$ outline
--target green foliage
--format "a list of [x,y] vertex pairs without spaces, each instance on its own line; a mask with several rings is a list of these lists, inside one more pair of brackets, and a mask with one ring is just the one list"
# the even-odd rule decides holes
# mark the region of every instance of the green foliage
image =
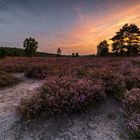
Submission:
[[7,50],[5,48],[1,47],[0,48],[0,58],[4,58],[7,54]]
[[109,47],[108,49],[109,45],[105,39],[104,41],[100,42],[98,46],[97,47],[97,55],[100,56],[104,56],[108,55],[109,51],[108,53],[109,49]]
[[[11,57],[18,56],[26,56],[26,53],[24,49],[20,48],[17,48],[13,47],[15,48],[11,47],[0,47],[0,58],[3,58],[7,56],[13,56]],[[56,54],[52,54],[43,52],[36,52],[34,55],[34,56],[39,57],[49,57],[54,56],[55,58]]]
[[35,53],[38,47],[38,43],[35,39],[30,37],[31,38],[26,38],[24,42],[23,41],[23,46],[25,49],[26,55],[29,56],[33,56]]
[[25,51],[23,49],[19,48],[3,47],[0,47],[0,57],[2,58],[8,56],[25,56]]

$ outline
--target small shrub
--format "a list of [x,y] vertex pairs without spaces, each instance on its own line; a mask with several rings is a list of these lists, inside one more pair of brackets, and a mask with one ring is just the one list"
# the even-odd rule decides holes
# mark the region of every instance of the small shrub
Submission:
[[20,80],[12,75],[5,72],[0,71],[0,87],[2,87],[11,86],[20,82]]
[[39,89],[37,93],[32,94],[32,96],[28,97],[27,98],[22,100],[20,105],[18,108],[18,114],[22,117],[26,119],[27,119],[40,115],[40,113],[45,111],[46,113],[50,115],[50,114],[68,112],[80,110],[87,106],[89,103],[94,102],[105,96],[104,91],[103,85],[102,81],[97,81],[99,82],[94,83],[90,80],[85,78],[80,79],[76,78],[63,76],[64,77],[51,77],[47,79],[43,86]]

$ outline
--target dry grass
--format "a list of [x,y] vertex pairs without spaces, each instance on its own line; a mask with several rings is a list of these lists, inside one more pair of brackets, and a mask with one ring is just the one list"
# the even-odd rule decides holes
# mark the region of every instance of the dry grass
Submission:
[[20,80],[14,76],[8,73],[1,71],[0,72],[0,87],[5,87],[12,86],[20,82]]

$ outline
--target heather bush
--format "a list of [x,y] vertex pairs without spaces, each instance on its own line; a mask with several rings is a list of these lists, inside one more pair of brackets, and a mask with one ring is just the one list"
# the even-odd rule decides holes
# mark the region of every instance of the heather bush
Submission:
[[40,115],[41,112],[46,112],[46,114],[52,114],[57,113],[70,112],[74,111],[81,110],[85,107],[90,103],[94,102],[104,97],[105,96],[104,92],[103,83],[102,81],[98,81],[94,84],[91,80],[84,78],[81,79],[74,77],[67,76],[59,77],[54,76],[56,77],[51,77],[47,79],[43,86],[42,87],[38,89],[37,93],[32,94],[31,96],[26,98],[22,100],[20,105],[18,108],[18,112],[21,116],[22,117],[27,119]]
[[0,87],[5,87],[14,85],[20,82],[20,80],[12,75],[8,73],[1,71],[0,72]]
[[131,90],[126,92],[124,96],[124,98],[122,102],[123,104],[124,113],[126,118],[127,122],[128,129],[130,133],[140,137],[140,89],[136,88],[135,88]]
[[100,79],[104,82],[104,84],[105,92],[109,94],[114,96],[115,98],[119,100],[123,98],[123,95],[126,89],[125,78],[123,74],[122,73],[117,71],[117,72],[112,69],[112,67],[104,67],[100,69],[97,69],[95,68],[91,71],[90,69],[89,74],[89,78],[93,80],[91,81],[96,81]]

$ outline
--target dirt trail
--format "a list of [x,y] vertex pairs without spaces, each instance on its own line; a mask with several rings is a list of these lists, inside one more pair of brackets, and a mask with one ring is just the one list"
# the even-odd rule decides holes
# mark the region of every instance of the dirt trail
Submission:
[[0,140],[13,140],[11,136],[13,135],[11,134],[10,133],[11,130],[10,130],[12,126],[14,126],[18,119],[19,119],[16,114],[15,109],[16,107],[19,103],[21,98],[24,97],[24,96],[28,90],[32,90],[41,85],[42,81],[30,80],[25,78],[23,74],[17,74],[15,75],[23,80],[20,84],[19,84],[15,86],[7,88],[0,89]]
[[[128,140],[127,136],[124,138],[125,133],[124,131],[125,125],[124,127],[124,122],[120,105],[114,99],[110,98],[104,101],[93,107],[87,111],[75,114],[59,116],[48,119],[42,117],[40,120],[34,121],[28,125],[21,122],[20,121],[15,112],[15,109],[18,104],[20,100],[26,92],[28,90],[33,90],[37,87],[42,83],[41,81],[29,80],[24,78],[23,82],[16,86],[5,89],[0,90],[0,140],[122,140],[120,139]],[[18,75],[21,76],[23,75]]]

